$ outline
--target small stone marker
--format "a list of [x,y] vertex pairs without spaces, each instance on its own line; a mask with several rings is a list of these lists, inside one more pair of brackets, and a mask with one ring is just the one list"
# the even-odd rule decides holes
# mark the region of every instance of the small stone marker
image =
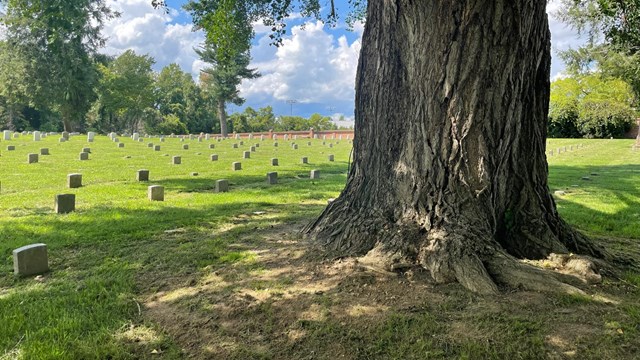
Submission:
[[82,174],[76,173],[72,173],[74,174],[68,174],[67,179],[67,187],[70,188],[78,188],[82,187]]
[[306,157],[302,157],[301,159],[301,163],[304,164],[308,164],[308,158]]
[[274,147],[278,147],[278,143],[276,141],[273,145]]
[[124,148],[125,146],[125,144],[123,143],[118,143],[118,148]]
[[234,149],[237,149],[238,148],[238,144],[234,143],[233,146]]
[[50,155],[49,150],[48,148],[41,148],[40,151],[40,155]]
[[255,148],[259,148],[260,146],[259,142],[258,144],[257,142],[254,146]]
[[250,151],[244,151],[243,154],[243,158],[245,159],[249,159],[250,157]]
[[334,155],[330,154],[332,155],[328,155],[328,161],[333,162],[334,160]]
[[58,141],[59,143],[63,143],[67,141],[65,138],[61,137],[60,137]]
[[184,149],[182,150],[188,150],[189,149],[189,145],[188,144],[184,144],[182,148]]
[[172,164],[176,165],[181,164],[181,157],[179,156],[173,156],[172,160]]
[[153,185],[148,187],[148,197],[150,201],[164,201],[164,187],[160,185]]
[[310,178],[313,179],[320,179],[320,170],[311,170],[310,174]]
[[333,143],[330,143],[329,146],[329,148],[332,148],[333,147]]
[[562,196],[566,195],[566,192],[561,190],[558,190],[554,192],[554,195],[558,196]]
[[278,159],[276,158],[272,158],[271,160],[271,164],[272,166],[276,166],[280,165],[278,163]]
[[232,170],[236,171],[241,170],[241,163],[239,162],[233,162],[232,165]]
[[13,151],[15,150],[15,146],[11,145],[10,145],[8,146],[7,147],[7,151]]
[[24,246],[14,250],[13,251],[13,256],[14,274],[18,276],[26,276],[42,274],[49,271],[47,249],[46,244],[41,243]]
[[154,146],[153,143],[149,143],[148,142],[147,147],[152,148]]
[[296,150],[298,149],[298,145],[297,144],[293,144],[293,149]]
[[87,153],[91,153],[91,149],[87,147],[86,147],[82,149],[82,152]]
[[121,143],[120,142],[119,138],[115,138],[114,137],[113,142],[117,143]]
[[216,181],[215,190],[217,192],[228,192],[229,188],[229,185],[228,180],[224,179],[222,179]]
[[88,132],[87,135],[87,142],[92,142],[94,141],[95,133],[96,132]]
[[88,160],[89,158],[89,153],[85,152],[81,152],[79,155],[79,160],[84,161],[84,160]]
[[161,146],[159,145],[154,145],[154,151],[159,151],[161,150]]
[[3,133],[3,140],[7,141],[11,140],[11,133],[13,133],[9,130],[4,130]]
[[38,163],[38,154],[31,153],[29,154],[28,155],[28,163],[30,164],[34,163]]
[[59,194],[55,196],[54,211],[59,214],[63,214],[68,213],[75,211],[75,194]]
[[139,141],[139,133],[133,133],[132,136],[133,141]]
[[312,146],[312,143],[310,142],[306,143],[309,145],[307,146]]
[[143,169],[139,170],[138,169],[136,177],[137,181],[149,181],[149,170]]
[[214,149],[215,148],[215,144],[209,144],[209,149]]
[[241,140],[239,143],[240,146],[243,146],[244,144],[243,140],[242,142]]
[[68,141],[70,136],[69,132],[65,131],[64,130],[61,134],[62,138],[63,138],[67,141]]
[[255,146],[251,146],[250,149],[251,152],[255,152],[256,151],[256,147]]
[[218,156],[217,154],[213,154],[210,156],[210,160],[213,161],[218,161]]
[[192,176],[197,176],[200,174],[197,172],[193,172],[189,174]]
[[590,177],[586,176],[585,176],[581,178],[581,180],[588,181],[592,180],[591,179]]
[[267,174],[267,184],[268,184],[272,185],[277,183],[277,172],[270,172],[268,173]]
[[38,131],[34,131],[33,134],[33,141],[41,141],[41,133]]

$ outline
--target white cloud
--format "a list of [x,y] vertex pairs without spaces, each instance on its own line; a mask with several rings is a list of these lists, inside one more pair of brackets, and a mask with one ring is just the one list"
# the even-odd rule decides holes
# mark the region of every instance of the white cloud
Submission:
[[181,14],[177,9],[169,9],[168,14],[162,10],[152,8],[150,0],[109,0],[108,4],[112,9],[121,13],[120,17],[110,21],[105,25],[104,33],[108,40],[104,52],[110,55],[118,55],[129,49],[134,50],[138,55],[147,54],[156,59],[156,69],[159,69],[171,63],[176,63],[185,71],[197,75],[201,66],[198,62],[198,57],[193,48],[197,46],[204,41],[204,35],[200,32],[192,32],[192,24],[185,24],[175,23],[175,19]]
[[551,32],[552,54],[551,77],[553,79],[559,78],[566,67],[558,55],[559,52],[571,48],[576,48],[584,44],[586,40],[580,37],[577,31],[571,28],[566,24],[557,19],[554,15],[560,8],[560,0],[551,0],[547,6],[547,12],[549,16],[549,24]]
[[360,39],[349,43],[345,36],[341,36],[337,39],[326,31],[323,22],[307,22],[304,27],[296,26],[292,28],[291,35],[284,40],[282,46],[277,48],[270,45],[268,36],[263,36],[253,50],[254,60],[252,66],[257,67],[263,76],[257,79],[243,82],[241,88],[242,95],[248,98],[256,96],[266,96],[281,101],[289,99],[295,99],[302,103],[311,103],[326,104],[343,101],[353,102],[355,92],[354,88],[357,63],[360,49]]

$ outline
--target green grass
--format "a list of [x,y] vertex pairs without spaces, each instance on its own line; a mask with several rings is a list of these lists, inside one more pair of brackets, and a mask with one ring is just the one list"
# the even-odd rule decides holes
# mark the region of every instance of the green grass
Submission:
[[[638,297],[639,275],[629,271],[622,286],[617,282],[596,290],[618,301],[610,306],[583,296],[554,297],[537,301],[534,305],[497,301],[512,313],[492,309],[473,310],[474,304],[485,301],[455,289],[433,290],[444,293],[447,300],[427,303],[417,312],[392,307],[378,317],[345,320],[336,313],[346,305],[333,293],[303,294],[294,301],[287,298],[288,290],[302,281],[300,276],[290,272],[264,279],[270,267],[255,250],[264,248],[264,233],[277,232],[289,225],[305,223],[317,216],[329,199],[337,196],[345,184],[351,146],[345,139],[331,149],[320,140],[298,140],[299,150],[294,150],[282,139],[276,148],[271,140],[247,140],[236,150],[231,146],[236,140],[206,142],[147,139],[142,144],[123,137],[124,149],[102,136],[89,145],[84,136],[73,137],[68,143],[57,143],[57,136],[35,143],[28,136],[0,143],[0,359],[92,359],[183,358],[183,340],[145,314],[144,303],[151,293],[165,294],[206,283],[205,278],[218,271],[226,285],[204,297],[178,295],[167,303],[199,318],[217,314],[217,296],[229,297],[242,287],[258,294],[268,293],[275,296],[257,306],[241,307],[239,318],[253,319],[235,332],[221,327],[210,331],[217,336],[242,338],[231,350],[225,350],[229,358],[304,358],[313,350],[316,358],[332,358],[337,354],[349,354],[353,358],[423,359],[428,358],[464,358],[468,359],[539,358],[551,350],[548,340],[557,320],[566,325],[579,322],[584,313],[594,314],[590,323],[595,332],[590,338],[602,348],[576,342],[574,351],[581,358],[625,357],[638,347],[639,307],[631,299]],[[583,144],[583,148],[549,157],[550,190],[566,190],[568,194],[555,198],[561,215],[571,224],[619,252],[637,256],[640,237],[640,152],[631,151],[632,140],[551,140],[548,149]],[[39,241],[48,244],[51,272],[40,278],[15,278],[12,273],[12,249]],[[53,214],[54,195],[62,193],[76,193],[77,211],[64,215]],[[300,302],[320,307],[324,320],[285,319]],[[149,202],[146,197],[147,185],[165,185],[165,202]],[[83,173],[83,188],[66,189],[66,174]],[[51,156],[40,156],[39,164],[26,164],[27,153],[38,153],[41,147],[49,147]],[[216,179],[228,179],[232,185],[230,193],[214,193]],[[284,341],[283,327],[305,335],[298,342]],[[150,169],[150,180],[147,184],[134,181],[137,169]],[[458,322],[477,336],[457,336],[453,324]],[[561,317],[543,318],[558,307],[574,311]],[[266,185],[266,172],[278,171],[278,185]],[[242,152],[257,142],[260,146],[250,159],[242,159]],[[82,147],[91,147],[90,161],[77,160]],[[322,180],[309,180],[310,169],[321,169]],[[182,165],[170,165],[172,155],[182,155]],[[242,171],[230,171],[233,161],[242,161]],[[146,146],[149,141],[162,147],[159,153]],[[271,167],[270,158],[277,157],[281,166]],[[219,154],[218,162],[209,161],[209,154]],[[308,156],[310,164],[301,164],[301,156]],[[16,145],[16,151],[6,151],[7,144]],[[328,154],[335,154],[335,162],[327,161]],[[258,338],[243,338],[258,333]]]

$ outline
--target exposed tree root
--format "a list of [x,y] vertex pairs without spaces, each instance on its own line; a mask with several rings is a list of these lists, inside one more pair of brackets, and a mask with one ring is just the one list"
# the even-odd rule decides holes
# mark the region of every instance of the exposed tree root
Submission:
[[[486,295],[498,294],[501,287],[544,292],[583,293],[580,289],[563,281],[568,279],[570,283],[580,283],[576,278],[587,284],[597,283],[601,281],[596,259],[591,259],[571,254],[553,254],[542,259],[522,260],[512,255],[490,235],[492,231],[476,226],[464,225],[464,221],[435,228],[426,229],[409,220],[398,224],[370,214],[352,213],[347,204],[338,199],[329,207],[342,207],[339,211],[333,209],[305,229],[305,233],[330,256],[339,257],[355,256],[363,267],[381,274],[390,275],[418,267],[427,270],[434,283],[440,284],[456,282],[473,292]],[[591,255],[604,255],[604,251],[591,243],[589,239],[567,227],[561,227],[566,231],[557,236],[541,237],[538,242],[546,244],[548,249],[580,249]],[[343,220],[349,217],[350,223]],[[553,233],[545,230],[548,235]]]

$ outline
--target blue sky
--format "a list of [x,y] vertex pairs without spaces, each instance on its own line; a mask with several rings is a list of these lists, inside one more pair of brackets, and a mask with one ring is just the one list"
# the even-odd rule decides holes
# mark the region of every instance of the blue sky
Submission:
[[[315,112],[336,118],[343,116],[350,120],[353,116],[355,71],[363,26],[356,26],[354,31],[348,31],[343,23],[333,29],[315,20],[303,19],[295,16],[288,22],[289,28],[283,46],[278,48],[269,45],[268,30],[260,24],[255,25],[256,36],[252,50],[253,64],[262,74],[260,79],[242,82],[241,93],[248,101],[241,107],[229,105],[229,112],[241,110],[247,105],[255,108],[271,105],[277,115],[289,115],[292,109],[286,100],[295,100],[293,115],[308,116]],[[139,54],[148,54],[155,58],[157,70],[173,62],[179,64],[184,71],[192,73],[195,78],[204,64],[199,61],[193,49],[203,41],[204,34],[192,31],[190,16],[181,9],[186,0],[168,0],[167,4],[171,9],[168,14],[153,9],[150,5],[150,0],[109,0],[110,5],[122,13],[121,17],[110,22],[105,28],[105,34],[109,39],[104,52],[115,55],[132,48]],[[552,77],[560,76],[564,67],[555,54],[556,50],[576,46],[582,42],[575,33],[564,25],[551,17],[550,22],[554,55],[552,66]],[[337,0],[338,12],[348,9],[347,0]],[[552,0],[547,7],[552,14],[557,8],[557,0]]]

